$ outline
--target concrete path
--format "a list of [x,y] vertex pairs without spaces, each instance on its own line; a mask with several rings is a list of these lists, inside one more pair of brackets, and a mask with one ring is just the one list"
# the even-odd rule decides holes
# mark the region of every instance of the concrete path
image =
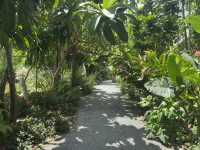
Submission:
[[45,150],[167,150],[167,148],[162,145],[158,142],[149,140],[146,139],[144,133],[144,124],[142,120],[134,111],[132,106],[122,96],[118,87],[110,81],[104,81],[101,85],[97,85],[93,93],[85,97],[81,100],[80,108],[77,115],[77,124],[75,128],[68,134],[63,136],[52,144],[44,147]]

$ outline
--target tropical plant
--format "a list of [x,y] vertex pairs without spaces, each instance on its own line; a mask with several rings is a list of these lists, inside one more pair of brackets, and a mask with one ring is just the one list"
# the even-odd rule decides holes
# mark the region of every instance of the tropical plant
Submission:
[[[159,138],[162,142],[166,143],[181,142],[185,142],[191,140],[193,135],[192,128],[197,127],[197,131],[199,130],[199,126],[195,123],[200,122],[197,116],[198,112],[199,101],[197,97],[199,97],[199,91],[198,93],[200,78],[199,70],[197,66],[197,62],[189,55],[185,53],[179,54],[174,53],[176,52],[170,52],[162,54],[158,57],[156,52],[147,52],[144,63],[141,63],[150,71],[146,74],[150,80],[145,84],[145,88],[154,95],[160,96],[162,98],[161,102],[157,97],[157,101],[151,109],[153,109],[149,113],[147,119],[147,130],[150,136],[155,136]],[[146,103],[152,104],[151,99],[146,99]],[[176,120],[177,124],[172,124]],[[191,114],[187,115],[189,111]],[[190,123],[192,125],[190,128]],[[145,101],[143,100],[141,103]]]
[[186,20],[186,22],[191,24],[193,28],[196,32],[200,33],[200,25],[199,20],[200,22],[200,16],[189,16]]
[[9,124],[7,120],[6,120],[4,116],[4,111],[6,110],[0,110],[0,149],[3,144],[7,143],[8,138],[11,134],[13,132],[12,128]]

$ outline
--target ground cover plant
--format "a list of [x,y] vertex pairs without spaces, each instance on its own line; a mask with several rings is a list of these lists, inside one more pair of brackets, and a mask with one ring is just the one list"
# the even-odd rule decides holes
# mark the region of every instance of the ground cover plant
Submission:
[[188,149],[199,149],[200,141],[200,2],[196,0],[111,0],[26,0],[1,0],[0,5],[0,149],[33,149],[52,139],[58,134],[68,132],[74,123],[73,119],[77,111],[81,97],[91,93],[95,85],[104,80],[112,79],[120,84],[122,93],[128,96],[129,100],[134,102],[144,113],[146,124],[145,128],[147,137],[161,141],[164,145]]

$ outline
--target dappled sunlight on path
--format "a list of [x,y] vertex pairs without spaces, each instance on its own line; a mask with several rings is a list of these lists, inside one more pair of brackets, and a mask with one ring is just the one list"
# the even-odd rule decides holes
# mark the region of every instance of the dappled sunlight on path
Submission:
[[149,140],[146,139],[144,133],[144,122],[140,119],[136,112],[134,112],[133,108],[129,102],[124,100],[125,98],[121,95],[120,90],[117,86],[110,81],[106,81],[101,84],[96,86],[94,92],[86,97],[82,98],[79,111],[77,115],[77,126],[68,134],[63,136],[52,144],[45,146],[45,150],[168,150],[158,142]]

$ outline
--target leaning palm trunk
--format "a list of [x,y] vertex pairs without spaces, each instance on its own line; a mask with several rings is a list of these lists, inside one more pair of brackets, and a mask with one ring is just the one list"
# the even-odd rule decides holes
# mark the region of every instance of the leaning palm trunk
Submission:
[[15,79],[15,74],[13,68],[12,52],[12,46],[11,42],[9,42],[8,47],[5,48],[6,52],[7,66],[8,76],[8,80],[10,91],[10,121],[13,123],[17,122],[16,121],[16,94]]

